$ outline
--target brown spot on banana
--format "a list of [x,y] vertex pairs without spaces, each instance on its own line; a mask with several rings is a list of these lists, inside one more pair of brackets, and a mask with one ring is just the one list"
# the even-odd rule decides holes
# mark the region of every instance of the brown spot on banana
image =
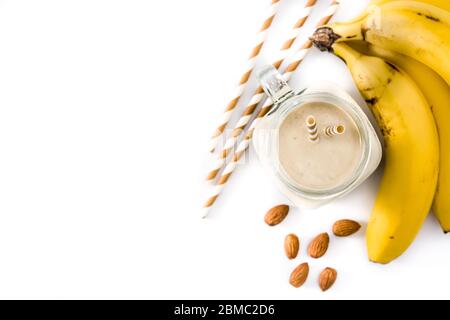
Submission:
[[366,99],[365,102],[370,106],[372,106],[376,104],[378,100],[377,98],[374,98],[370,99]]
[[391,68],[398,72],[400,72],[400,69],[396,66],[388,61],[385,61],[386,64]]
[[417,15],[424,17],[427,19],[428,19],[435,22],[440,22],[442,21],[438,18],[428,15],[426,15],[422,13],[418,12]]

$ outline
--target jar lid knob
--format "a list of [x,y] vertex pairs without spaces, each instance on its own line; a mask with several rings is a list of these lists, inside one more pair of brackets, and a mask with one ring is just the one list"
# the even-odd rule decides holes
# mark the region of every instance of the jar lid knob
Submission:
[[292,94],[294,93],[281,74],[272,66],[266,66],[259,72],[258,77],[262,87],[267,95],[271,98],[274,103],[279,103]]

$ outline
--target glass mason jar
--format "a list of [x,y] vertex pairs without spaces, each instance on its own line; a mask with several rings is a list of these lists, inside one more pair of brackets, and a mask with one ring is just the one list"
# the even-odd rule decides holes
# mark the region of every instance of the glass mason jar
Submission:
[[[332,84],[321,84],[312,86],[297,93],[290,88],[279,73],[272,66],[263,70],[259,76],[263,89],[273,101],[274,105],[270,112],[258,123],[253,136],[253,142],[259,159],[272,175],[278,187],[297,207],[316,208],[345,195],[352,191],[360,185],[374,172],[381,162],[382,154],[382,147],[379,139],[372,125],[366,115],[356,102],[343,90]],[[349,170],[345,177],[323,187],[310,186],[295,179],[283,165],[280,152],[280,129],[287,118],[295,112],[302,112],[301,108],[315,111],[313,105],[324,104],[345,115],[354,126],[354,132],[358,133],[356,137],[358,151],[352,162],[354,166],[342,170]],[[317,152],[310,152],[301,148],[291,152],[295,157],[287,160],[295,162],[300,156],[303,163],[313,163],[317,176],[334,176],[332,170],[339,169],[339,159],[332,159],[335,167],[326,165],[327,158],[317,161]],[[319,152],[324,151],[325,157],[330,157],[339,146],[340,140],[332,140],[324,134],[323,126],[318,132],[322,137],[322,145],[310,147],[306,142],[306,137],[294,137],[303,141],[303,145],[298,145],[308,148],[319,148]],[[298,177],[302,177],[304,173],[314,178],[314,170],[305,173],[300,171]],[[286,158],[286,147],[282,146],[283,153]],[[330,118],[330,114],[326,114],[321,117]],[[322,167],[317,162],[325,163]],[[307,125],[300,121],[299,125]],[[297,145],[289,143],[289,147]],[[291,153],[288,147],[287,154]],[[315,143],[321,144],[321,140]]]

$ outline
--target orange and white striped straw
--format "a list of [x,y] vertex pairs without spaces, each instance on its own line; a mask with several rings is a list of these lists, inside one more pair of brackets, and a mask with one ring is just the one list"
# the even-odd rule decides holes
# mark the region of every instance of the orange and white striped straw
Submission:
[[[234,128],[229,138],[227,139],[223,149],[214,165],[212,169],[208,174],[206,179],[209,181],[213,180],[218,174],[225,162],[227,157],[230,153],[235,145],[239,137],[251,120],[254,113],[260,102],[264,99],[265,95],[264,91],[262,87],[258,87]],[[280,58],[272,64],[276,69],[280,68],[285,60],[289,55],[290,50],[295,42],[295,41],[300,35],[302,28],[305,24],[311,13],[312,9],[318,0],[308,0],[300,13],[300,17],[294,26],[288,40],[282,45],[280,52]]]
[[[273,105],[270,99],[267,99],[254,121],[252,123],[244,138],[238,146],[229,164],[225,168],[213,190],[211,195],[206,202],[202,210],[202,217],[206,218],[214,204],[217,200],[237,166],[238,162],[245,153],[250,144],[255,129],[261,120],[271,109]],[[293,62],[287,67],[286,71],[283,76],[287,82],[291,79],[293,74],[305,57],[307,52],[312,47],[312,43],[309,39],[294,56]],[[327,24],[335,14],[339,7],[339,0],[334,0],[323,16],[317,26],[322,26]]]
[[264,22],[256,38],[256,43],[249,57],[246,69],[242,76],[233,99],[229,102],[220,120],[220,122],[213,135],[210,142],[210,152],[214,152],[224,132],[241,97],[252,74],[258,57],[261,52],[268,35],[269,30],[272,25],[278,10],[281,0],[271,0],[271,7],[270,5],[268,16]]

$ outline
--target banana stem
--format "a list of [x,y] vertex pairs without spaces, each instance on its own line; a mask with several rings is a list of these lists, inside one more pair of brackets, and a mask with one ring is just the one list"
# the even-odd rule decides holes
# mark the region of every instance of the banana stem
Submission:
[[338,42],[365,40],[365,35],[362,27],[366,15],[362,15],[358,20],[353,21],[349,23],[337,23],[330,26],[326,26],[318,28],[310,39],[312,40],[314,44],[319,50],[333,52],[333,45]]

